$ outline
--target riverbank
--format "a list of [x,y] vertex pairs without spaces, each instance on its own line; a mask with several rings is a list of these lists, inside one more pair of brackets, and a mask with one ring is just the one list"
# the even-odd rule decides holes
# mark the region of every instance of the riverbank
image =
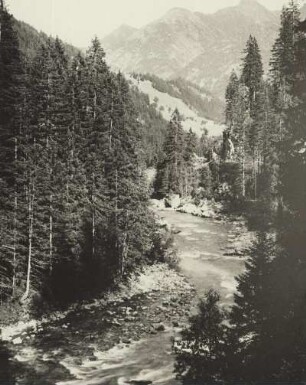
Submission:
[[203,220],[187,214],[183,214],[171,209],[159,211],[160,221],[163,226],[174,230],[175,242],[181,259],[179,264],[184,275],[165,264],[149,265],[131,277],[127,283],[120,285],[117,290],[91,302],[76,304],[65,312],[58,312],[40,321],[27,322],[4,328],[2,333],[15,357],[18,383],[24,385],[85,384],[88,378],[95,376],[95,384],[110,384],[116,378],[124,378],[120,383],[125,384],[132,380],[146,380],[160,382],[161,375],[167,384],[174,384],[173,369],[173,358],[171,354],[171,337],[178,335],[180,328],[184,326],[199,296],[212,287],[220,291],[224,300],[228,305],[232,300],[232,294],[235,289],[235,277],[242,269],[243,261],[237,253],[237,241],[241,235],[242,221],[233,222],[211,219]]
[[12,327],[3,328],[2,337],[6,340],[17,361],[16,372],[19,378],[18,383],[31,385],[52,384],[81,377],[82,368],[90,363],[97,361],[102,352],[106,352],[113,348],[122,349],[146,337],[178,328],[187,321],[194,296],[195,290],[180,273],[170,268],[165,264],[144,267],[142,272],[134,275],[126,284],[121,286],[117,291],[93,302],[77,306],[64,314],[56,314],[48,319],[16,325]]
[[215,202],[214,200],[203,199],[196,204],[192,198],[178,199],[178,196],[173,196],[172,199],[164,200],[151,200],[151,206],[153,210],[161,212],[164,210],[171,210],[201,218],[210,219],[218,221],[231,223],[232,227],[230,231],[229,231],[227,243],[222,248],[226,256],[248,257],[248,251],[256,237],[255,232],[248,229],[247,221],[248,220],[241,215],[228,213],[225,209],[223,204],[219,202]]

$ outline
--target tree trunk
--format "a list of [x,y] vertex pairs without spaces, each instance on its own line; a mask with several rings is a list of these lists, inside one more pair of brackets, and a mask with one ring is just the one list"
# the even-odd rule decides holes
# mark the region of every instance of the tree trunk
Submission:
[[49,210],[50,208],[49,225],[49,272],[51,275],[53,268],[53,217],[52,213],[53,209],[53,196],[54,195],[50,194],[50,205]]
[[245,161],[244,154],[243,152],[242,165],[242,195],[244,198],[246,193],[245,190]]
[[21,299],[22,303],[23,302],[28,298],[30,289],[31,281],[32,258],[32,247],[33,229],[34,217],[33,213],[34,195],[34,183],[32,180],[32,187],[30,183],[30,188],[28,202],[28,217],[29,221],[28,236],[28,261],[27,266],[26,285],[26,289]]
[[109,150],[111,150],[112,146],[112,138],[113,122],[113,114],[112,116],[113,112],[113,89],[112,92],[112,96],[111,94],[112,99],[111,104],[111,112],[110,121],[109,138]]
[[246,194],[245,187],[245,127],[243,127],[243,131],[242,146],[242,195],[244,198]]
[[[16,281],[16,260],[17,250],[16,252],[17,246],[16,248],[17,240],[17,214],[18,208],[17,187],[17,183],[15,179],[14,194],[14,207],[13,232],[13,267],[12,288],[12,296],[14,297],[15,293]],[[18,153],[18,149],[17,138],[15,138],[15,152],[14,156],[15,160],[15,166],[17,163]]]
[[253,170],[254,186],[254,199],[256,202],[257,196],[257,169],[256,171],[257,164],[257,160],[256,151],[254,152],[253,161]]
[[92,194],[91,198],[92,204],[92,257],[96,256],[95,255],[95,246],[96,228],[96,221],[95,202],[95,187],[94,185],[95,181],[95,177],[93,173],[92,179],[93,178],[92,184],[93,182],[92,189]]

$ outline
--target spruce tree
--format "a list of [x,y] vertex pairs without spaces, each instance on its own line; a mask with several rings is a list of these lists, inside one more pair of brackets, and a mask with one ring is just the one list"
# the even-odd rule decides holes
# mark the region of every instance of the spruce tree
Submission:
[[243,63],[241,78],[242,83],[248,88],[249,102],[249,112],[251,120],[248,135],[248,146],[253,162],[253,183],[254,199],[257,199],[257,179],[258,169],[260,165],[261,151],[261,140],[263,127],[262,123],[263,113],[263,83],[262,79],[263,73],[263,66],[260,51],[255,37],[250,36],[245,51],[245,56]]
[[188,133],[185,136],[185,145],[183,157],[184,163],[183,172],[184,176],[183,183],[183,194],[186,196],[190,196],[195,189],[197,185],[197,180],[198,176],[194,168],[194,158],[198,144],[197,135],[190,129]]
[[184,169],[184,160],[183,156],[184,152],[184,134],[181,122],[181,117],[177,109],[173,113],[173,114],[168,126],[167,136],[165,141],[163,150],[164,154],[164,158],[161,162],[162,164],[158,166],[158,172],[156,178],[159,184],[156,189],[160,192],[179,194],[183,195],[183,183],[184,179],[183,175]]
[[223,322],[226,317],[226,312],[220,309],[218,305],[220,298],[219,294],[211,290],[206,294],[204,299],[200,301],[199,305],[198,313],[190,318],[190,326],[186,328],[182,331],[182,339],[178,342],[174,341],[173,349],[176,356],[175,372],[178,379],[182,380],[183,384],[189,384],[193,382],[205,384],[218,384],[224,383],[224,348],[225,344],[226,328]]
[[22,168],[19,162],[20,154],[20,143],[22,135],[22,102],[24,75],[20,50],[16,33],[13,27],[13,18],[4,7],[2,2],[0,8],[0,120],[0,179],[1,187],[0,200],[1,206],[0,210],[1,220],[0,230],[1,234],[1,248],[0,255],[3,268],[0,280],[2,281],[2,289],[5,295],[15,295],[17,280],[17,269],[22,262],[19,253],[20,241],[20,197],[23,185],[23,173]]
[[237,75],[234,71],[231,74],[228,85],[227,85],[225,97],[226,103],[225,118],[226,124],[229,130],[229,132],[232,132],[233,124],[234,126],[235,114],[235,110],[238,96],[239,82]]
[[239,365],[239,371],[238,376],[244,373],[245,378],[251,380],[258,380],[265,379],[265,353],[260,349],[260,345],[264,343],[266,347],[269,342],[263,340],[269,337],[262,335],[263,325],[266,320],[270,312],[271,300],[270,278],[272,271],[272,262],[275,255],[275,245],[273,240],[265,233],[258,233],[256,242],[249,251],[249,257],[245,265],[246,271],[236,279],[238,283],[237,292],[234,296],[234,304],[231,310],[230,321],[233,326],[230,332],[239,343],[239,352],[235,352],[236,358]]

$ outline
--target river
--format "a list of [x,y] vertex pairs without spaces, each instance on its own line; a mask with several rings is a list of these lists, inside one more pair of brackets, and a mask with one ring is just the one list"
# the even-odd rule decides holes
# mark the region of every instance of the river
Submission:
[[[235,284],[234,276],[242,272],[244,264],[242,258],[225,256],[224,253],[233,225],[209,219],[204,219],[170,210],[160,211],[161,217],[175,229],[175,246],[180,257],[180,267],[182,272],[196,288],[198,297],[203,296],[206,291],[211,288],[217,289],[221,295],[222,303],[231,303]],[[134,343],[127,347],[121,348],[116,347],[105,353],[98,354],[98,360],[94,362],[88,362],[80,368],[75,368],[75,374],[81,379],[58,384],[73,385],[100,385],[104,384],[115,385],[123,385],[132,380],[139,381],[150,381],[154,384],[165,385],[173,385],[178,384],[173,375],[174,358],[171,352],[171,337],[178,333],[179,329],[171,328],[162,333],[149,337]]]

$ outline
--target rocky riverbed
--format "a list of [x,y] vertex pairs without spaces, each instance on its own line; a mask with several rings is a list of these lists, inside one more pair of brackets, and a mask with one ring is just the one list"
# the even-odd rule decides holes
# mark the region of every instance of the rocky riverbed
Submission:
[[19,363],[16,368],[17,378],[17,383],[32,385],[45,385],[80,377],[75,369],[85,366],[98,360],[99,354],[110,349],[115,346],[121,350],[137,341],[149,336],[164,333],[171,328],[176,328],[185,323],[189,315],[192,302],[195,296],[195,290],[181,274],[164,264],[148,266],[139,274],[134,276],[128,284],[124,285],[116,292],[90,303],[80,305],[67,312],[64,317],[55,315],[41,322],[29,322],[15,328],[4,328],[2,334],[7,341],[15,356],[15,360]]

